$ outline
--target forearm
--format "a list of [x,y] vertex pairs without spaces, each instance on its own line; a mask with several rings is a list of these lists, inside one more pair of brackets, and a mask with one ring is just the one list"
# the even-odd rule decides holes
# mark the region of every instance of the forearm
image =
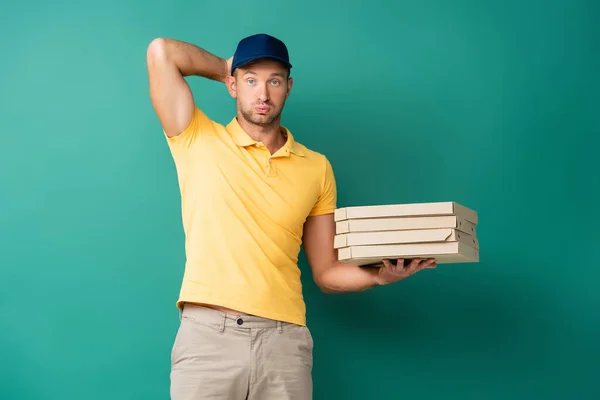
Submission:
[[181,41],[165,38],[157,38],[150,45],[153,54],[163,62],[172,63],[180,72],[184,76],[195,75],[218,81],[223,82],[228,74],[226,60],[211,53],[195,45]]
[[317,283],[323,292],[328,293],[362,292],[380,285],[378,278],[378,268],[365,268],[352,264],[340,262],[335,262],[331,267],[324,269],[317,281]]

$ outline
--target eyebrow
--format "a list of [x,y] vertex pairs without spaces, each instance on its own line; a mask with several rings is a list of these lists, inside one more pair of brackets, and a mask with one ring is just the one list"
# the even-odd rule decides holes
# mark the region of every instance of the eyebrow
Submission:
[[[286,76],[282,73],[280,72],[275,72],[270,75],[272,76],[277,76],[282,77],[282,78]],[[250,74],[254,75],[258,75],[255,71],[251,70],[247,70],[244,74],[245,75]]]

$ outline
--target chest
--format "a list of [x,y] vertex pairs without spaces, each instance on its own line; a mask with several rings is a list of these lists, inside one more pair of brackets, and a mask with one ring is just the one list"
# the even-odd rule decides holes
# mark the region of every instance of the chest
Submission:
[[191,172],[188,176],[188,184],[195,186],[205,206],[219,202],[227,202],[231,211],[258,220],[271,222],[296,233],[300,232],[307,216],[318,199],[322,177],[319,170],[306,158],[284,152],[273,157],[265,147],[258,145],[240,147],[230,143],[215,141],[199,151],[190,164]]

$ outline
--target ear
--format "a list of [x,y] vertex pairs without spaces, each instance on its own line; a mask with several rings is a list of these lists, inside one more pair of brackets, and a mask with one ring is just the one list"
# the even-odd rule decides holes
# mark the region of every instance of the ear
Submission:
[[292,77],[288,78],[288,86],[287,91],[286,98],[289,97],[294,81]]
[[237,97],[236,83],[236,79],[234,76],[228,75],[225,79],[225,83],[230,94],[233,98]]

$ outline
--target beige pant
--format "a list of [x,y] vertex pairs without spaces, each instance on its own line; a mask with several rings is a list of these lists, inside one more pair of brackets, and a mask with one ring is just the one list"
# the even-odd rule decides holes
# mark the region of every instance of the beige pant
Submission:
[[171,400],[200,400],[205,399],[252,400],[273,399],[308,400],[312,399],[312,357],[313,343],[311,334],[307,327],[253,316],[240,316],[230,315],[213,309],[186,304],[181,316],[181,321],[172,350]]

